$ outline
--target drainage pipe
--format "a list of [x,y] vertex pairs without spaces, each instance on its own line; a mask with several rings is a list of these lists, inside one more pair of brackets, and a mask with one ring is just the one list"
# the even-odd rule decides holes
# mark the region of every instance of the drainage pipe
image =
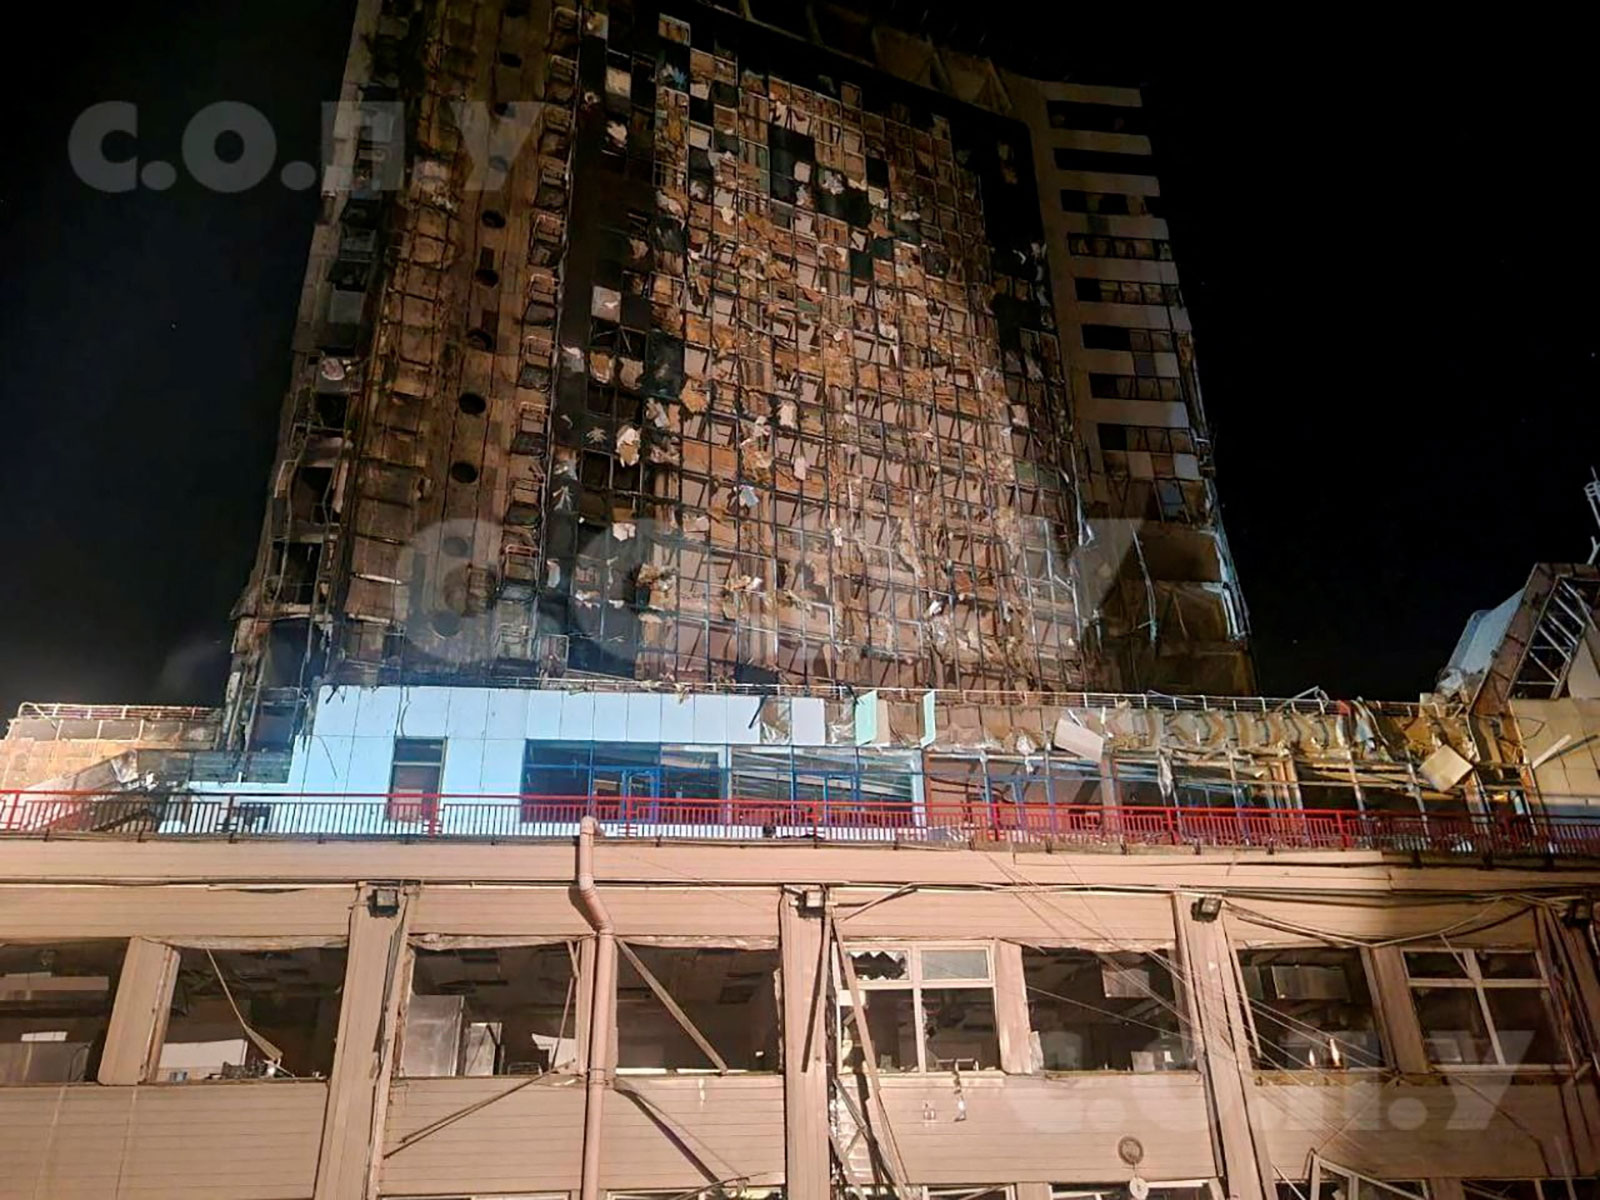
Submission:
[[576,887],[581,909],[596,934],[592,992],[590,1000],[586,1081],[586,1094],[580,1200],[598,1200],[603,1108],[609,1073],[608,1065],[612,1025],[612,1006],[617,974],[617,947],[612,920],[596,889],[593,870],[594,842],[599,825],[592,815],[581,820],[578,840]]

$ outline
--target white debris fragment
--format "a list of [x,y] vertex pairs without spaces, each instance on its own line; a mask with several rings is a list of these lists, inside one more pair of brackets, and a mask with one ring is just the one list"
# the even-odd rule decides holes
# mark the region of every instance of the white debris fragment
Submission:
[[616,450],[618,459],[624,466],[633,466],[639,462],[640,452],[640,431],[635,427],[625,424],[618,432],[616,440]]
[[620,542],[627,541],[633,538],[636,532],[636,525],[631,522],[615,522],[612,526],[613,537]]

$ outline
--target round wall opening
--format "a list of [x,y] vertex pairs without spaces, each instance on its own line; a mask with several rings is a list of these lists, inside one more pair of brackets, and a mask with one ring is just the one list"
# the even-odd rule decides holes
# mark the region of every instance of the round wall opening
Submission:
[[506,224],[506,219],[502,213],[494,209],[485,209],[482,213],[480,219],[482,224],[487,228],[496,229],[504,228]]
[[482,395],[475,392],[468,391],[461,394],[458,401],[458,407],[462,413],[475,416],[483,414],[487,408],[487,401]]
[[456,636],[461,631],[462,621],[458,614],[445,610],[440,610],[431,617],[431,624],[434,631],[440,637],[448,638]]
[[441,546],[443,553],[449,556],[460,558],[470,557],[471,546],[466,538],[458,536],[450,536],[443,539]]
[[517,68],[521,66],[523,61],[521,56],[513,52],[502,52],[499,56],[499,61],[502,66],[513,68]]
[[494,339],[486,330],[479,328],[469,330],[466,336],[467,344],[475,349],[489,351],[494,348]]
[[463,461],[456,461],[450,468],[450,477],[458,483],[467,484],[475,482],[479,473],[477,467],[470,463]]
[[491,268],[480,268],[475,273],[475,278],[478,283],[487,287],[494,287],[498,285],[500,278],[499,273]]

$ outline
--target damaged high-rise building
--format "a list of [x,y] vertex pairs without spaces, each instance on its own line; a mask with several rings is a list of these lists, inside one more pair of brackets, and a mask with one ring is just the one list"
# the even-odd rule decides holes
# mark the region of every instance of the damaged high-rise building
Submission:
[[500,682],[589,674],[673,683],[771,682],[896,688],[1249,690],[1244,614],[1217,515],[1192,345],[1135,90],[1038,82],[835,11],[825,14],[851,58],[712,7],[593,8],[508,4],[376,13],[355,46],[334,133],[327,211],[316,232],[260,558],[239,610],[228,720],[234,743],[286,737],[315,683]]
[[658,6],[506,0],[359,0],[259,561],[237,614],[234,673],[217,708],[24,703],[0,743],[0,1199],[327,1200],[1595,1200],[1600,1164],[1600,566],[1543,563],[1505,603],[1474,615],[1434,690],[1405,702],[1251,696],[1244,618],[1217,514],[1191,344],[1135,90],[1040,81],[828,5]]

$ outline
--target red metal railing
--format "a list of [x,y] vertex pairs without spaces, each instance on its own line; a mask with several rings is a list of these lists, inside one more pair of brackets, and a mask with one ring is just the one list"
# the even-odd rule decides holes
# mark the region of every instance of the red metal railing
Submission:
[[1014,804],[977,799],[922,803],[856,798],[837,800],[704,799],[526,795],[291,794],[279,792],[0,792],[0,837],[89,836],[139,838],[441,839],[516,840],[571,837],[581,816],[595,815],[609,836],[960,843],[974,840],[1092,846],[1183,846],[1391,850],[1482,855],[1600,856],[1600,817],[1243,808]]

